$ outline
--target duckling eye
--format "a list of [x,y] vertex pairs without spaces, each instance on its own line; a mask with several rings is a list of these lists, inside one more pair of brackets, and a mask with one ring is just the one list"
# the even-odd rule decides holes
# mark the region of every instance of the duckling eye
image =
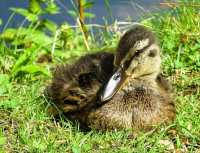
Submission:
[[140,56],[139,55],[141,52],[141,50],[136,50],[135,55],[134,53],[134,57]]
[[148,55],[148,56],[153,57],[155,57],[157,53],[157,52],[154,48],[152,51],[151,49]]

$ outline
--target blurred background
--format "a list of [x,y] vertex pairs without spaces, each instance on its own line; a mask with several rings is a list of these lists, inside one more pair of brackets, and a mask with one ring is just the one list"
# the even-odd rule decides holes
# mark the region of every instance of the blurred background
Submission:
[[[122,21],[135,21],[142,17],[150,15],[152,13],[159,12],[167,8],[162,6],[159,4],[166,1],[162,0],[108,0],[95,0],[92,7],[88,9],[88,12],[95,14],[95,15],[96,16],[91,19],[86,19],[86,23],[89,23],[104,24],[105,22],[110,23],[114,22],[115,20]],[[71,24],[75,24],[75,19],[69,15],[70,11],[74,10],[75,6],[75,1],[71,0],[55,0],[55,2],[59,7],[59,13],[54,15],[44,15],[43,18],[47,18],[52,20],[58,24],[60,24],[64,22],[67,22]],[[14,7],[27,8],[29,4],[29,0],[1,0],[0,11],[0,17],[3,21],[5,23],[12,13],[11,9],[9,8]],[[15,26],[15,27],[20,25],[24,18],[21,16],[16,14],[15,19],[10,22],[9,25],[11,27]],[[1,25],[0,30],[2,30],[2,26]]]

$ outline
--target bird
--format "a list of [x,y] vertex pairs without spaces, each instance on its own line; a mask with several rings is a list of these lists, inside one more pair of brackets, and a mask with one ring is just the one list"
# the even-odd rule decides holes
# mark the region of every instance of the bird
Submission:
[[113,72],[98,94],[100,101],[104,104],[99,107],[91,109],[84,120],[85,124],[92,129],[103,130],[110,130],[131,128],[136,131],[145,130],[149,130],[161,124],[169,124],[174,121],[176,114],[175,104],[173,100],[171,85],[161,72],[161,53],[158,41],[154,33],[149,29],[141,25],[135,25],[123,35],[119,41],[114,57],[114,64]]
[[87,108],[89,110],[90,107],[95,107],[97,99],[97,94],[104,82],[109,79],[110,75],[112,74],[113,68],[114,55],[112,53],[104,51],[98,52],[85,55],[81,57],[72,64],[65,64],[57,65],[54,70],[52,79],[51,83],[47,85],[44,91],[44,94],[47,99],[52,105],[48,109],[48,113],[54,116],[59,115],[59,111],[63,113],[68,117],[72,116],[72,114],[80,113],[81,110]]
[[117,130],[129,128],[133,129],[136,131],[152,129],[155,126],[162,124],[167,124],[174,121],[176,112],[175,106],[172,95],[172,88],[169,82],[161,73],[161,66],[160,48],[154,33],[146,27],[140,25],[136,25],[126,32],[120,39],[117,47],[115,53],[101,52],[86,55],[82,57],[74,63],[70,65],[67,64],[58,66],[57,67],[54,72],[51,84],[46,87],[45,94],[54,104],[58,108],[52,107],[48,111],[55,116],[58,114],[58,110],[60,110],[71,120],[76,120],[84,127],[97,130]]

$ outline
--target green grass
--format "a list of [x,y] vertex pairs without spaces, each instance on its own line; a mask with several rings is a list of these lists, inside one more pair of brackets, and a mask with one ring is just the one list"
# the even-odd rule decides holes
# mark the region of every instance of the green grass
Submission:
[[[163,126],[157,127],[155,131],[148,133],[142,133],[135,139],[131,134],[131,130],[114,131],[110,132],[92,131],[84,132],[79,129],[78,124],[71,123],[62,115],[59,121],[55,121],[52,117],[48,115],[46,111],[48,103],[43,96],[43,90],[50,77],[39,72],[41,71],[21,73],[13,77],[12,73],[13,67],[16,63],[31,64],[35,64],[35,59],[28,55],[29,63],[22,58],[27,57],[22,53],[18,53],[17,50],[12,51],[12,46],[5,47],[3,41],[1,44],[1,50],[0,65],[1,69],[0,82],[0,152],[46,152],[50,153],[59,152],[71,152],[75,153],[90,152],[152,152],[152,153],[172,151],[173,150],[181,152],[198,152],[200,145],[200,53],[200,41],[199,37],[200,21],[199,11],[193,8],[183,7],[179,9],[175,9],[168,13],[161,15],[155,16],[155,18],[149,21],[141,21],[146,25],[150,26],[158,35],[163,52],[163,68],[164,72],[171,81],[174,87],[174,94],[177,111],[177,116],[175,122],[168,126]],[[80,52],[84,50],[80,33],[76,33],[79,39],[66,46],[69,51],[78,50],[77,55],[88,53],[86,52]],[[63,60],[60,55],[54,54],[54,62]],[[104,37],[105,41],[111,42],[114,46],[116,39],[110,41],[108,37]],[[78,42],[79,46],[75,46]],[[76,34],[73,34],[70,39]],[[50,45],[47,50],[52,46]]]

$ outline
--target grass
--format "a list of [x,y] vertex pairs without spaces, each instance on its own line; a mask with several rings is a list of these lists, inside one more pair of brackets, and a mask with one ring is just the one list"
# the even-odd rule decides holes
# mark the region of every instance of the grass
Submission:
[[[200,151],[200,98],[200,42],[199,38],[200,20],[199,11],[191,7],[183,7],[181,8],[176,8],[165,14],[161,15],[154,15],[154,18],[150,20],[143,20],[142,23],[152,28],[158,36],[160,41],[161,47],[163,51],[163,68],[164,72],[171,81],[174,87],[174,93],[177,112],[177,116],[175,122],[168,126],[161,126],[156,128],[156,130],[149,133],[141,133],[135,140],[131,134],[131,130],[127,130],[107,132],[95,131],[84,132],[79,129],[78,124],[74,124],[69,121],[63,116],[60,117],[60,121],[56,121],[46,113],[47,102],[43,96],[43,89],[50,78],[45,75],[30,72],[25,78],[23,73],[18,74],[18,78],[13,78],[11,69],[17,61],[18,54],[13,54],[11,48],[3,46],[3,41],[1,44],[1,56],[0,61],[1,65],[0,86],[0,152],[46,152],[50,153],[59,152],[71,152],[75,153],[90,152],[148,152],[152,153],[163,152],[196,152]],[[70,50],[79,50],[76,54],[80,54],[80,50],[84,50],[84,45],[80,42],[78,48],[76,45],[78,40],[73,43],[65,47]],[[59,62],[64,60],[55,54],[54,58]],[[109,44],[109,37],[104,37],[105,41]],[[113,38],[112,43],[117,42]]]

